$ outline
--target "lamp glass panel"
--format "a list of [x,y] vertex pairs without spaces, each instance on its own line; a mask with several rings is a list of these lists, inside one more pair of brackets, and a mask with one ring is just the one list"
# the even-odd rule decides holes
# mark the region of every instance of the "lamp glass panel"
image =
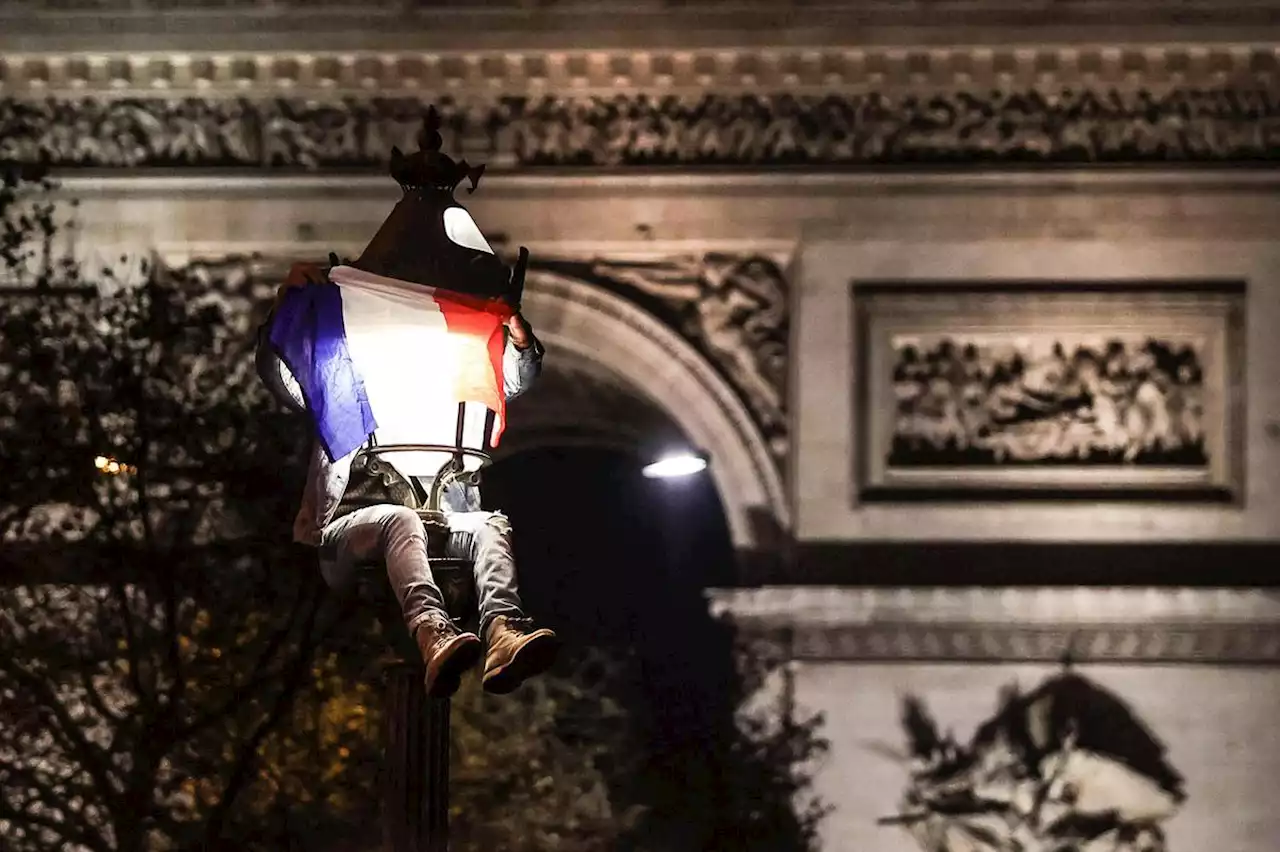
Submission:
[[468,212],[463,207],[450,207],[443,212],[443,223],[446,235],[450,240],[458,245],[492,254],[493,250]]
[[[397,420],[387,426],[380,425],[374,436],[378,445],[414,443],[457,446],[457,403],[449,402],[446,406],[433,410],[422,420],[406,425]],[[433,477],[450,457],[450,453],[432,451],[383,452],[379,455],[406,476]],[[484,450],[484,433],[488,409],[479,403],[467,402],[465,406],[462,447],[477,450]],[[466,472],[480,469],[482,459],[472,456],[464,456],[463,465]]]

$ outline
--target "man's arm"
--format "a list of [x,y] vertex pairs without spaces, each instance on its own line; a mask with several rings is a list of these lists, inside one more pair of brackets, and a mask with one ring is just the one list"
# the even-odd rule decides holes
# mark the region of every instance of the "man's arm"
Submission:
[[295,263],[278,291],[270,312],[258,329],[255,356],[255,367],[261,379],[275,398],[285,407],[295,411],[305,410],[305,404],[299,387],[294,377],[282,364],[270,342],[270,329],[278,307],[290,289],[310,283],[322,283],[327,279],[324,270],[315,264]]
[[503,361],[503,374],[504,394],[507,400],[513,399],[526,391],[540,374],[544,349],[521,314],[517,313],[507,323],[507,336]]

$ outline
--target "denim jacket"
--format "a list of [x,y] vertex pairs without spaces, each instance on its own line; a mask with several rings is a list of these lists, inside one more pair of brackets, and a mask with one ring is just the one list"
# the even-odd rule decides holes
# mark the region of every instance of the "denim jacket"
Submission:
[[[293,535],[295,541],[312,546],[319,545],[322,530],[334,517],[349,480],[351,464],[359,449],[331,462],[318,441],[314,441],[302,501],[294,523]],[[531,344],[523,350],[516,347],[508,337],[504,350],[503,363],[504,393],[508,402],[525,392],[540,373],[544,351],[542,344],[530,332]],[[445,510],[457,512],[478,510],[481,506],[477,486],[453,483],[442,491],[442,503]],[[257,362],[259,372],[279,369],[279,361],[269,343],[269,335],[260,330],[258,337]],[[262,329],[270,328],[269,316]]]

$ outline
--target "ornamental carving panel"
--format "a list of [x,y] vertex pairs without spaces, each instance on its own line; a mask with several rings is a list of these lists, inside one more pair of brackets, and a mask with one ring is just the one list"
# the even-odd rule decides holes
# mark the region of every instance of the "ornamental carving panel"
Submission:
[[779,465],[788,452],[787,387],[789,324],[789,296],[784,273],[776,261],[763,255],[716,253],[641,262],[602,260],[563,262],[541,262],[539,266],[613,290],[647,308],[690,341],[729,383],[750,413]]
[[1067,850],[1106,849],[1110,852],[1165,852],[1176,847],[1167,840],[1168,824],[1189,798],[1184,776],[1171,764],[1166,746],[1130,702],[1068,665],[1026,692],[1015,682],[1005,684],[996,697],[996,712],[982,721],[970,737],[958,738],[935,721],[925,695],[907,694],[902,698],[900,714],[907,747],[904,763],[909,777],[895,812],[877,819],[879,825],[903,831],[927,852],[996,852],[1000,850]]
[[[532,169],[548,167],[593,169],[644,166],[836,167],[881,165],[1011,163],[1268,162],[1280,159],[1280,93],[1261,85],[1256,88],[1175,89],[1163,94],[1123,90],[1003,91],[892,95],[879,93],[820,96],[711,94],[693,97],[622,94],[611,97],[513,97],[463,102],[440,99],[446,148],[497,167]],[[383,163],[394,145],[410,150],[426,104],[437,99],[352,97],[328,101],[293,98],[50,98],[40,100],[0,99],[0,160],[46,161],[63,168],[178,167],[305,170],[370,168]]]

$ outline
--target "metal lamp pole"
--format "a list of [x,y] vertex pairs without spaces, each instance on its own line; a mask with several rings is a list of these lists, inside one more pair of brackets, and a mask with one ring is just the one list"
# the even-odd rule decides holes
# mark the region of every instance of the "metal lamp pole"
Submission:
[[384,852],[447,852],[449,819],[450,699],[431,699],[425,693],[422,664],[400,660],[386,669],[385,733],[384,737],[385,759],[382,789],[384,841]]
[[[383,626],[400,659],[385,668],[384,759],[382,786],[383,852],[447,852],[449,845],[449,784],[451,699],[433,699],[426,694],[423,663],[416,643],[405,626],[398,603],[391,595],[384,596]],[[449,529],[439,508],[441,488],[456,475],[459,468],[444,470],[437,476],[425,509],[417,510],[423,522],[434,577],[444,597],[449,616],[460,622],[474,617],[476,604],[471,562],[443,555]]]

